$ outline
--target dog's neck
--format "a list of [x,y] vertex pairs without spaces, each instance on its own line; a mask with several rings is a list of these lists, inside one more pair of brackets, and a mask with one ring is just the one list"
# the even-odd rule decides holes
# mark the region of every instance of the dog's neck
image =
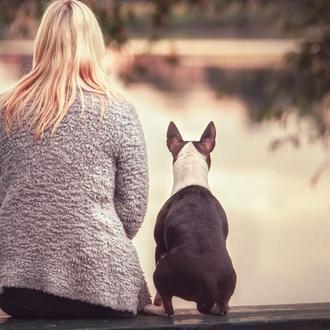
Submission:
[[205,156],[198,152],[198,151],[191,142],[188,142],[181,150],[178,155],[176,160],[173,166],[173,187],[172,191],[171,196],[183,188],[192,185],[199,185],[209,189],[208,180],[208,173],[209,169],[205,159]]

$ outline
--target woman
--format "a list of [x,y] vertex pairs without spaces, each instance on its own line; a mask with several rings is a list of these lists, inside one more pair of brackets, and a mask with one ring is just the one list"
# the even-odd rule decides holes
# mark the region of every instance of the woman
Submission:
[[102,34],[96,18],[89,8],[78,0],[60,0],[51,3],[44,14],[36,37],[32,70],[18,82],[16,86],[2,97],[0,119],[0,288],[0,308],[13,317],[36,317],[40,318],[133,316],[150,302],[150,297],[136,251],[131,241],[140,227],[146,212],[148,188],[147,157],[144,136],[135,108],[127,101],[110,92],[106,76],[100,64],[105,50]]

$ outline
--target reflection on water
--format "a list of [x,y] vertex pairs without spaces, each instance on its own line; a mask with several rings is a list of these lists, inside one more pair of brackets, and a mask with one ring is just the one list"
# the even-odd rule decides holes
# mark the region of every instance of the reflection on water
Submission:
[[[166,147],[165,136],[168,123],[171,119],[176,122],[185,139],[197,139],[210,120],[214,120],[218,133],[216,147],[212,155],[212,165],[209,176],[210,186],[213,192],[220,200],[228,215],[230,230],[228,246],[238,273],[238,285],[231,304],[238,305],[326,301],[330,299],[330,288],[328,284],[330,273],[330,242],[328,238],[330,230],[329,173],[323,176],[319,186],[312,188],[308,183],[318,161],[322,160],[322,153],[317,146],[308,146],[294,151],[288,146],[270,154],[268,146],[271,140],[283,132],[274,124],[250,125],[246,117],[243,104],[235,99],[218,100],[210,90],[199,86],[189,92],[180,100],[172,100],[167,96],[140,85],[125,92],[138,108],[145,131],[149,153],[150,179],[150,201],[148,213],[144,224],[136,240],[136,245],[149,282],[152,283],[153,259],[154,244],[152,237],[152,231],[157,213],[163,203],[169,196],[172,183],[171,156]],[[188,305],[180,301],[180,305]]]
[[[219,98],[196,69],[193,73],[194,82],[177,94],[167,93],[143,83],[125,86],[114,80],[116,87],[134,103],[139,113],[144,130],[147,143],[150,172],[150,185],[149,206],[146,218],[142,228],[136,237],[135,242],[151,291],[155,292],[152,280],[152,273],[154,269],[154,250],[153,229],[157,213],[170,194],[172,183],[171,156],[166,147],[165,136],[169,121],[174,121],[185,139],[197,140],[209,121],[213,120],[217,128],[217,145],[212,154],[212,164],[209,176],[210,187],[215,195],[220,200],[228,215],[230,229],[228,247],[238,274],[237,288],[232,300],[232,305],[267,304],[330,301],[330,287],[327,282],[330,277],[330,208],[329,197],[330,173],[325,173],[317,187],[310,187],[309,178],[323,158],[322,150],[316,145],[308,145],[296,150],[287,145],[272,154],[269,150],[269,143],[283,133],[275,123],[251,124],[244,103],[240,98]],[[9,66],[0,66],[0,87],[3,91],[10,83]],[[187,302],[176,300],[176,306],[190,306]]]

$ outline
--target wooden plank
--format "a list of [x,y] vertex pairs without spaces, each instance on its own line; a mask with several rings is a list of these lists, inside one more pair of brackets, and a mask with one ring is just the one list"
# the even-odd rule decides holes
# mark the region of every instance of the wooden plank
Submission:
[[200,314],[195,310],[181,309],[176,310],[175,317],[171,319],[163,317],[140,315],[133,319],[117,319],[55,320],[17,320],[9,318],[0,320],[0,329],[16,329],[27,330],[50,329],[68,329],[66,330],[81,329],[115,330],[124,329],[204,329],[224,329],[222,330],[233,329],[250,330],[254,329],[267,330],[279,329],[300,330],[330,329],[330,303],[318,303],[314,304],[279,305],[263,306],[248,306],[232,307],[227,316],[204,315]]

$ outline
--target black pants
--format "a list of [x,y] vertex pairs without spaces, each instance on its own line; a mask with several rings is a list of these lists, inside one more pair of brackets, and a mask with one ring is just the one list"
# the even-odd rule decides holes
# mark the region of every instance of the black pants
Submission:
[[8,287],[4,287],[4,292],[0,296],[0,308],[9,315],[16,318],[116,318],[133,317],[134,313],[116,311],[109,308],[80,301],[61,297],[55,295],[32,289]]

